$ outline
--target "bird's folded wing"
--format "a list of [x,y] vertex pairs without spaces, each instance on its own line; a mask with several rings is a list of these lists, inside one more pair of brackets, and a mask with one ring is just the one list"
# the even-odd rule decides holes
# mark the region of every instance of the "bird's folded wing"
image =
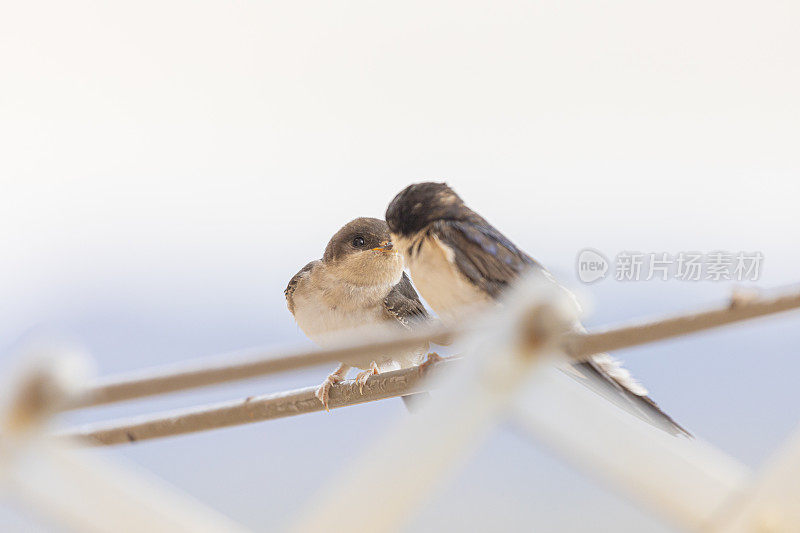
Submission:
[[[668,415],[647,395],[644,389],[634,392],[635,388],[626,380],[617,380],[597,361],[590,360],[586,362],[571,365],[563,370],[577,380],[629,413],[671,434],[692,437],[691,433],[677,423]],[[601,354],[601,357],[611,357],[606,354]]]
[[514,281],[531,268],[544,270],[542,266],[524,252],[520,250],[506,237],[482,218],[476,216],[474,220],[439,220],[430,225],[430,230],[439,240],[453,251],[453,261],[459,272],[477,287],[495,299]]
[[297,273],[290,280],[284,292],[288,307],[291,313],[294,314],[294,303],[293,296],[299,282],[321,261],[316,260],[308,263]]
[[420,323],[428,320],[429,316],[413,286],[407,275],[404,272],[399,283],[395,285],[384,300],[384,305],[386,312],[397,320],[400,324],[409,329],[416,323]]

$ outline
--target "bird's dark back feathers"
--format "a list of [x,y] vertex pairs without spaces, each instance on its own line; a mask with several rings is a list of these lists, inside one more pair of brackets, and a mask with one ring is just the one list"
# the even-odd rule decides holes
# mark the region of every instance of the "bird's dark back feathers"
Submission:
[[460,272],[476,286],[494,298],[498,298],[505,289],[529,269],[544,269],[541,265],[524,252],[520,250],[506,237],[476,213],[471,212],[471,216],[462,220],[439,220],[430,225],[431,232],[454,251],[454,262]]
[[464,213],[462,209],[466,207],[460,197],[445,183],[425,182],[408,186],[402,191],[389,203],[385,216],[390,232],[404,236],[410,236],[420,231],[436,220],[458,220]]

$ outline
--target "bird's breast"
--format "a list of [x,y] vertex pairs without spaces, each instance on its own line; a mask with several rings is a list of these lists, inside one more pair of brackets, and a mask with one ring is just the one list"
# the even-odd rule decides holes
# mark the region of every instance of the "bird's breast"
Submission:
[[378,323],[384,320],[382,309],[377,302],[353,302],[352,298],[342,297],[338,299],[330,297],[330,294],[323,290],[304,291],[300,294],[295,293],[295,318],[299,326],[308,337],[317,344],[323,345],[333,334],[347,330]]
[[[319,300],[299,302],[295,309],[295,318],[300,329],[316,344],[324,346],[340,341],[355,340],[364,334],[375,335],[376,329],[370,327],[391,327],[397,324],[395,320],[388,320],[383,307],[371,306],[358,309],[349,309],[338,307],[332,308]],[[421,363],[427,351],[427,344],[418,348],[388,351],[372,354],[363,354],[353,357],[343,357],[341,361],[350,366],[364,369],[369,368],[372,361],[376,361],[382,370],[394,368],[390,364],[396,364],[398,369]]]
[[445,321],[453,321],[478,308],[492,303],[492,299],[468,280],[460,271],[454,260],[454,251],[434,235],[421,234],[413,238],[395,237],[398,247],[404,254],[412,280],[422,296],[435,312]]

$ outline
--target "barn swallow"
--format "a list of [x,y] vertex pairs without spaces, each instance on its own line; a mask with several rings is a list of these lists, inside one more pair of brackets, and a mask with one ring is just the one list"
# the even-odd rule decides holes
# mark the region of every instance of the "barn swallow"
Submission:
[[[292,278],[284,292],[288,307],[302,331],[315,343],[322,346],[347,337],[350,330],[372,326],[395,326],[406,330],[428,320],[429,316],[404,270],[404,259],[393,246],[386,223],[376,218],[356,218],[345,225],[329,240],[321,260],[311,261]],[[326,378],[316,391],[316,395],[327,410],[330,387],[344,379],[352,366],[363,370],[357,376],[356,381],[362,389],[369,376],[384,371],[410,367],[422,361],[429,347],[428,342],[412,348],[370,357],[358,357],[342,361],[338,368]],[[410,408],[410,396],[403,396],[406,405]]]
[[[404,256],[415,285],[431,308],[445,321],[455,321],[478,309],[499,304],[497,299],[525,273],[537,272],[551,281],[556,281],[542,265],[516,246],[510,240],[472,209],[445,183],[425,182],[409,186],[399,193],[388,206],[386,217],[393,241]],[[674,434],[690,435],[657,406],[647,395],[647,391],[618,361],[607,354],[597,354],[587,361],[571,365],[564,371],[590,386],[602,387],[621,406],[630,412]],[[575,330],[582,330],[582,326],[576,323]]]

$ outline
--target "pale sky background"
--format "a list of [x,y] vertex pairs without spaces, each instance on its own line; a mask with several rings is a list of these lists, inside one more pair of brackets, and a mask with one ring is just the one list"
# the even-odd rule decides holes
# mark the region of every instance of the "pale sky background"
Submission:
[[[7,368],[27,339],[69,337],[89,350],[103,374],[260,345],[306,343],[286,309],[282,292],[287,281],[306,262],[320,256],[327,240],[341,224],[357,216],[381,216],[394,194],[411,182],[444,178],[476,209],[590,302],[589,326],[712,304],[728,295],[730,283],[603,282],[582,287],[573,272],[576,253],[587,245],[612,256],[621,251],[761,251],[765,258],[761,287],[797,283],[800,174],[800,42],[796,2],[491,2],[168,2],[5,2],[0,19],[0,360]],[[397,400],[359,407],[101,451],[142,466],[260,532],[289,523],[311,496],[405,411]],[[755,468],[791,432],[800,417],[797,349],[800,333],[796,315],[619,353],[665,409],[699,435]],[[515,526],[540,531],[669,531],[668,527],[509,429],[500,430],[472,462],[409,526],[412,531],[474,531]],[[76,415],[72,419],[89,420],[316,384],[330,369],[321,369]],[[3,531],[49,530],[50,526],[7,508],[0,516]],[[342,516],[357,517],[357,504]]]

